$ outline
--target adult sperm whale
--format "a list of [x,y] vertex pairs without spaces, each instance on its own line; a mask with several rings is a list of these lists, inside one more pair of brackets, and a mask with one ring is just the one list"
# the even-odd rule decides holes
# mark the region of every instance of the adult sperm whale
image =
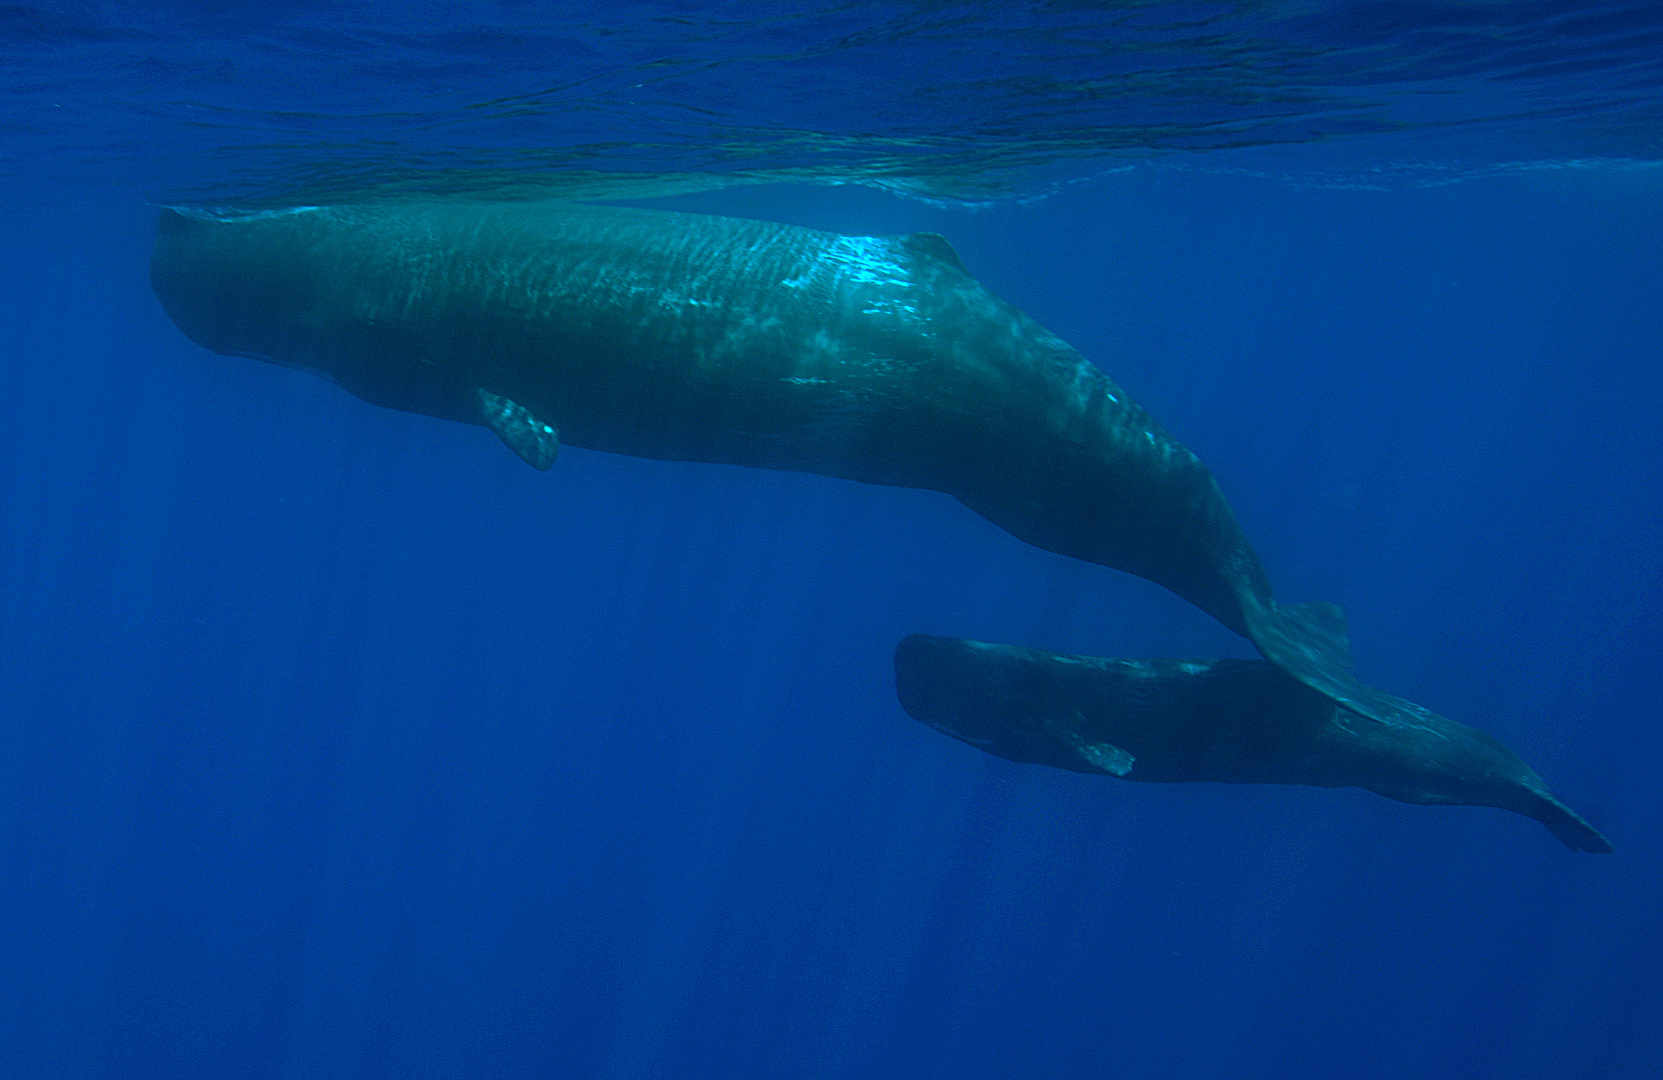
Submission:
[[1077,351],[972,279],[946,241],[937,235],[851,237],[763,222],[643,210],[532,203],[384,203],[245,213],[163,210],[151,267],[154,290],[177,326],[206,349],[316,370],[368,402],[490,427],[520,456],[539,469],[552,465],[559,442],[637,456],[738,464],[943,491],[1012,534],[1041,548],[1133,573],[1163,585],[1250,639],[1268,660],[1344,708],[1383,723],[1434,724],[1436,715],[1355,679],[1337,607],[1276,604],[1266,576],[1208,470]]
[[1573,851],[1610,853],[1606,838],[1556,798],[1529,766],[1488,734],[1440,717],[1435,724],[1380,723],[1362,718],[1261,660],[1135,660],[1059,655],[1033,649],[914,634],[900,642],[895,654],[896,690],[902,706],[912,717],[973,746],[1011,760],[1142,781],[1300,784],[1327,787],[1354,786],[1409,803],[1495,806],[1538,820]]

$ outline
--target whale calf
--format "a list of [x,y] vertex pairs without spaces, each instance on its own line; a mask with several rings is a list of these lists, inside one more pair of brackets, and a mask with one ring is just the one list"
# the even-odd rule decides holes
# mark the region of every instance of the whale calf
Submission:
[[375,404],[488,427],[531,466],[549,469],[561,443],[650,458],[736,464],[941,491],[1031,545],[1148,578],[1185,598],[1250,640],[1270,663],[1349,712],[1386,726],[1448,724],[1430,711],[1359,682],[1354,676],[1338,607],[1275,602],[1265,573],[1207,468],[1076,350],[977,282],[940,235],[845,236],[773,223],[659,211],[546,203],[389,202],[241,213],[174,209],[162,211],[151,267],[152,286],[167,313],[187,336],[210,350],[310,369]]
[[1270,783],[1362,788],[1409,803],[1496,806],[1537,820],[1575,852],[1610,853],[1607,839],[1557,799],[1528,765],[1486,733],[1439,717],[1435,724],[1381,723],[1361,717],[1261,660],[1134,660],[1059,655],[1035,649],[913,634],[898,645],[894,658],[897,695],[908,715],[949,735],[1008,760],[1152,782]]

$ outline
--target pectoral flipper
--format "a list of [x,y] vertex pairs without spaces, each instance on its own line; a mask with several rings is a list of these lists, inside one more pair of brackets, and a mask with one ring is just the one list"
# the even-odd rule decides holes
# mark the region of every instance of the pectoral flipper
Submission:
[[475,391],[483,422],[512,450],[523,460],[538,470],[546,471],[554,464],[558,450],[558,433],[555,427],[540,420],[527,409],[511,400],[482,389]]

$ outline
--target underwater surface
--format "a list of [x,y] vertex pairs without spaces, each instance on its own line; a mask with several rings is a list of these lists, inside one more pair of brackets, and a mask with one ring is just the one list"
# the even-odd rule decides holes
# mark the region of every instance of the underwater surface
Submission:
[[[1663,7],[1650,3],[319,3],[61,3],[0,5],[0,816],[0,1076],[26,1078],[848,1077],[1647,1078],[1663,1075],[1663,543]],[[974,276],[1092,359],[1212,469],[1283,599],[1343,604],[1359,676],[1507,743],[1614,843],[1614,855],[1573,854],[1531,820],[1487,807],[1404,805],[1352,787],[1136,783],[1001,760],[913,721],[897,703],[891,655],[916,632],[1106,657],[1253,657],[1251,644],[1146,580],[1029,547],[940,493],[564,448],[550,472],[531,470],[486,429],[368,405],[313,374],[206,352],[178,331],[152,295],[147,268],[160,206],[259,208],[414,196],[607,200],[872,235],[943,233]]]

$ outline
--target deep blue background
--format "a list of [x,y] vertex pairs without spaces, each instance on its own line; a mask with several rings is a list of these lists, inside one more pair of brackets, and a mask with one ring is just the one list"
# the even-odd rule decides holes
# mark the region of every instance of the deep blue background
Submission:
[[309,376],[204,353],[172,328],[149,294],[145,267],[154,211],[139,200],[35,197],[0,210],[0,731],[0,1077],[256,1077],[1656,1077],[1663,1068],[1663,747],[1657,705],[1663,516],[1663,192],[1651,174],[1556,169],[1399,192],[1326,190],[1148,167],[1024,206],[946,211],[849,190],[743,189],[673,204],[867,233],[932,229],[948,234],[975,275],[1092,356],[1214,469],[1285,599],[1342,602],[1363,677],[1504,739],[1614,840],[1614,857],[1572,855],[1533,822],[1492,809],[1411,807],[1353,790],[1138,785],[1010,764],[914,724],[893,701],[888,653],[917,630],[1104,655],[1249,655],[1246,645],[1155,586],[1027,548],[943,497],[818,479],[567,451],[548,475],[529,470],[485,431],[372,408]]

